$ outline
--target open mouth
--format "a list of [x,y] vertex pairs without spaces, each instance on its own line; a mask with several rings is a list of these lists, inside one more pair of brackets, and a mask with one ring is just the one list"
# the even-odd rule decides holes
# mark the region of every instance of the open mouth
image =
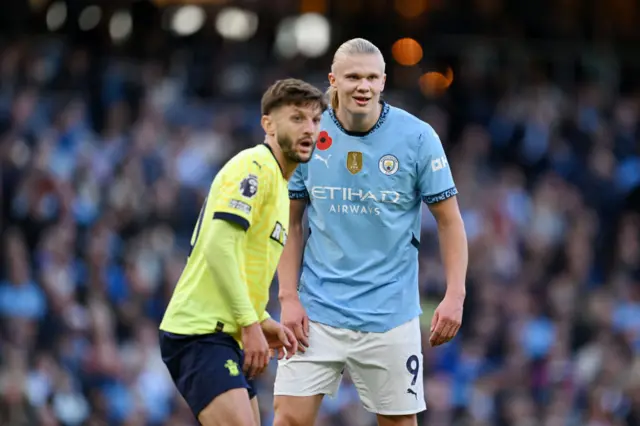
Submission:
[[314,143],[310,140],[303,140],[299,142],[299,144],[303,149],[308,150],[312,148],[313,144]]
[[359,106],[366,106],[368,103],[370,99],[370,98],[362,96],[353,96],[354,99]]

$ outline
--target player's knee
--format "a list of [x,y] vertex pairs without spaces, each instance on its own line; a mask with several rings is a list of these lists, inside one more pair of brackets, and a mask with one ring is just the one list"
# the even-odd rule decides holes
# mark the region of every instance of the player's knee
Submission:
[[304,423],[300,416],[295,415],[289,411],[275,411],[273,426],[304,426],[308,423]]
[[274,419],[273,426],[297,426],[299,423],[296,422],[296,417],[293,413],[291,409],[288,409],[284,404],[276,402],[274,404]]
[[293,421],[296,420],[291,417],[291,416],[276,412],[274,416],[273,426],[289,426],[294,425]]
[[315,420],[315,414],[313,409],[305,409],[307,404],[301,404],[296,407],[291,397],[276,397],[274,403],[274,421],[273,426],[305,426],[314,424]]
[[378,426],[417,426],[417,416],[414,414],[410,415],[378,415],[377,418],[378,422]]

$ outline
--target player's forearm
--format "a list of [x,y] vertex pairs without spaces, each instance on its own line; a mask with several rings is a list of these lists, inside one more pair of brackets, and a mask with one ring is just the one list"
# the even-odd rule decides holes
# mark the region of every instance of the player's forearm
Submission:
[[232,312],[237,323],[242,327],[258,322],[259,318],[251,301],[246,283],[242,280],[241,269],[244,262],[242,247],[242,243],[245,231],[239,227],[222,220],[214,220],[205,252],[205,256],[214,281],[222,289],[221,293],[225,295]]
[[466,294],[465,284],[468,261],[468,250],[466,234],[463,221],[459,213],[438,218],[438,230],[441,254],[443,259],[447,287],[446,294],[453,297],[464,298]]
[[303,232],[302,223],[297,224],[290,224],[290,228],[286,243],[278,266],[279,294],[279,300],[290,298],[297,298],[298,294],[297,290],[301,263],[302,259],[303,243]]

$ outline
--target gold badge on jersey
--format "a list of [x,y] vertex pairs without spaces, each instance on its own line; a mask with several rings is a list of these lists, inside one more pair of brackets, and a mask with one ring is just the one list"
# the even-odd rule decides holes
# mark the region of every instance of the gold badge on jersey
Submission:
[[349,172],[354,175],[358,173],[362,170],[363,162],[363,157],[361,152],[351,151],[347,153],[346,166]]

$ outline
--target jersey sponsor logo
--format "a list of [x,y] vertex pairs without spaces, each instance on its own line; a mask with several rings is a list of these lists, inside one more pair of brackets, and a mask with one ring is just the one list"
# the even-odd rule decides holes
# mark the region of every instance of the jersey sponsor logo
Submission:
[[276,223],[272,232],[270,236],[270,238],[277,242],[281,245],[284,246],[286,243],[287,237],[287,233],[284,227],[280,222],[276,222]]
[[239,375],[239,369],[238,364],[234,361],[230,359],[229,359],[225,362],[224,367],[229,371],[229,375],[234,377]]
[[431,161],[431,167],[433,172],[435,172],[442,169],[447,168],[449,164],[447,159],[446,156],[442,156],[439,158],[437,158]]
[[252,207],[248,204],[238,200],[232,199],[229,203],[229,207],[236,209],[248,215],[251,211]]
[[318,136],[318,139],[316,143],[316,148],[321,151],[322,151],[326,150],[330,148],[332,144],[332,138],[330,137],[326,131],[321,131]]
[[250,174],[242,180],[239,187],[240,193],[243,197],[251,199],[254,198],[257,193],[258,189],[258,177],[252,174]]
[[399,203],[400,199],[400,195],[398,192],[389,190],[374,191],[357,188],[334,187],[326,186],[316,186],[311,188],[310,194],[312,199],[317,200],[328,200],[332,202],[329,208],[330,213],[345,214],[362,214],[381,215],[380,203],[395,204]]
[[316,153],[315,155],[314,153],[314,159],[316,159],[324,163],[327,168],[329,168],[329,166],[328,162],[331,156],[331,154],[330,154],[325,158]]
[[361,152],[353,151],[347,152],[346,166],[349,172],[354,175],[358,173],[362,170],[363,164],[363,157]]
[[397,158],[393,155],[389,154],[382,157],[379,161],[379,169],[383,174],[388,175],[392,175],[396,173],[399,168],[399,162]]

